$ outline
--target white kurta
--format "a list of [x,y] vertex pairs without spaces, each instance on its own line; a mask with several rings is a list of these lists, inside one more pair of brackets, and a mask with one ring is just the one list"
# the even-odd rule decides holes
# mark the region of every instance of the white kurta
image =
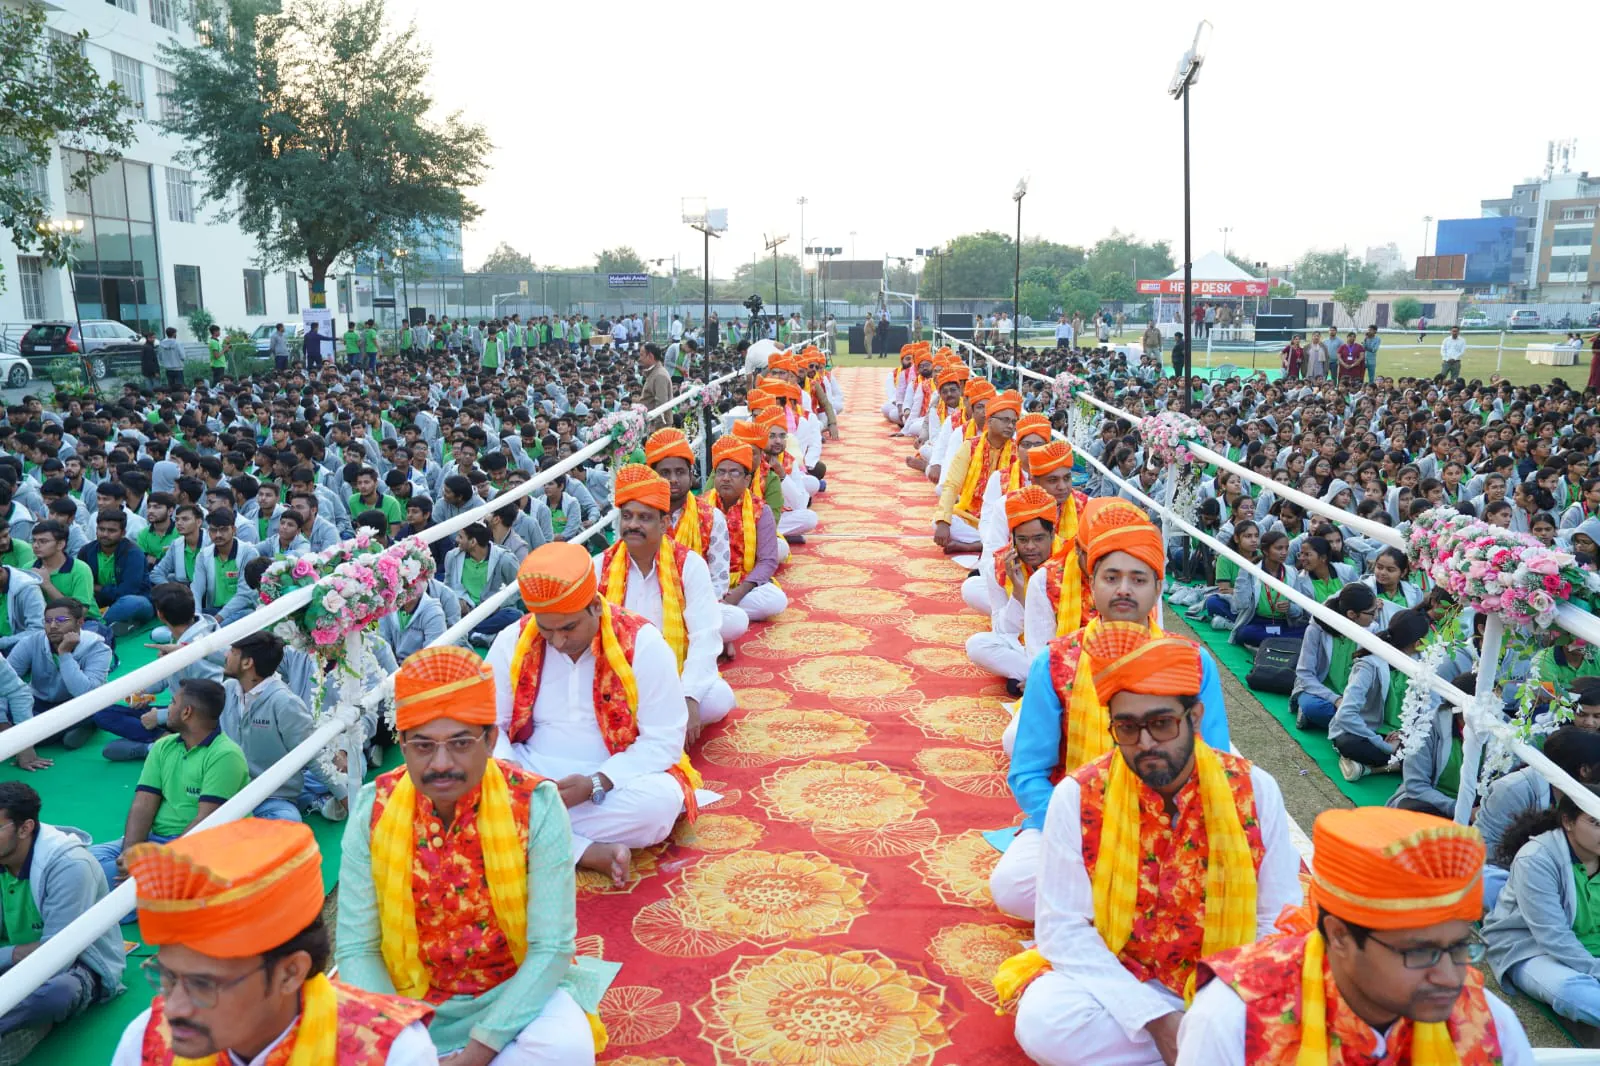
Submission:
[[[1233,990],[1215,979],[1200,990],[1180,1026],[1177,1066],[1245,1066],[1244,1045],[1246,1030],[1246,1013],[1244,1004]],[[1485,990],[1501,1048],[1503,1066],[1531,1066],[1535,1059],[1528,1039],[1514,1012],[1499,998]],[[1375,1057],[1382,1058],[1386,1050],[1385,1034],[1376,1033]]]
[[[413,1022],[402,1031],[391,1045],[385,1061],[387,1066],[438,1066],[438,1054],[422,1022]],[[120,1039],[111,1061],[111,1066],[141,1066],[144,1035],[151,1011],[147,1008],[128,1024]],[[286,1031],[253,1058],[246,1060],[229,1051],[226,1058],[232,1066],[264,1066],[269,1055],[289,1035]]]
[[[1154,981],[1139,982],[1108,948],[1094,924],[1093,888],[1083,857],[1080,794],[1076,778],[1064,777],[1052,795],[1043,831],[1037,879],[1036,933],[1038,950],[1057,968],[1031,983],[1017,1006],[1017,1041],[1031,1057],[1049,1066],[1162,1063],[1145,1025],[1182,1007],[1181,997]],[[1299,876],[1300,857],[1289,835],[1289,819],[1276,781],[1262,768],[1252,765],[1250,773],[1264,853],[1257,881],[1257,936],[1271,933],[1283,907],[1303,901]]]
[[[689,552],[683,570],[684,621],[688,640],[688,649],[680,676],[684,696],[698,702],[701,722],[706,725],[719,720],[735,705],[732,690],[720,677],[716,663],[721,650],[721,614],[705,562],[697,553]],[[664,608],[660,584],[654,561],[649,573],[642,572],[629,554],[624,607],[643,616],[659,629],[663,624]],[[605,589],[604,556],[594,556],[594,564],[601,589]]]
[[1021,639],[1024,607],[999,584],[994,575],[994,567],[991,563],[980,563],[980,574],[975,578],[968,578],[963,587],[964,594],[968,582],[981,581],[988,597],[991,628],[989,632],[973,634],[966,643],[967,654],[974,664],[999,676],[1021,681],[1026,679],[1030,663]]
[[1047,585],[1046,567],[1042,567],[1029,578],[1023,612],[1023,644],[1036,652],[1042,652],[1056,636],[1056,606],[1050,603]]
[[633,663],[638,695],[638,737],[629,747],[613,754],[608,751],[597,724],[593,693],[596,663],[593,651],[587,648],[577,660],[547,647],[533,713],[534,730],[528,742],[512,743],[508,735],[514,698],[510,668],[521,626],[512,625],[498,633],[486,659],[495,674],[497,723],[501,731],[494,756],[512,760],[535,773],[556,780],[572,774],[604,774],[614,785],[601,804],[583,803],[568,809],[573,829],[574,861],[594,842],[619,843],[632,848],[648,847],[666,838],[683,808],[682,788],[667,772],[681,757],[686,735],[687,711],[673,653],[653,625],[642,627],[637,636]]

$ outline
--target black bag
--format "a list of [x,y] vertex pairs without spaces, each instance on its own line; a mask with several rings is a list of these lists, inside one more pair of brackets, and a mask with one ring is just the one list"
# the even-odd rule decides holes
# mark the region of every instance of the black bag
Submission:
[[1245,679],[1247,686],[1253,690],[1287,696],[1292,693],[1295,677],[1295,671],[1302,643],[1302,639],[1277,637],[1264,640],[1258,648],[1251,669]]

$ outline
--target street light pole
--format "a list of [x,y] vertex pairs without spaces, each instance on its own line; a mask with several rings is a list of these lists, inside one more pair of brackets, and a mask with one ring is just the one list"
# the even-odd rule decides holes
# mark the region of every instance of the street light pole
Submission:
[[1187,415],[1191,411],[1192,395],[1189,379],[1193,364],[1192,338],[1191,332],[1193,316],[1191,214],[1190,145],[1189,95],[1203,65],[1212,27],[1209,21],[1202,20],[1197,28],[1191,48],[1181,57],[1169,88],[1169,95],[1183,103],[1184,286],[1183,291],[1183,319],[1180,330],[1183,355],[1183,372],[1180,376],[1176,358],[1173,371],[1180,380],[1183,412]]
[[1433,220],[1432,216],[1425,215],[1423,220],[1424,224],[1424,235],[1422,245],[1421,256],[1426,257],[1428,253],[1427,251],[1428,245],[1428,232],[1430,224]]
[[1027,192],[1027,179],[1020,179],[1012,194],[1017,206],[1016,254],[1015,263],[1013,312],[1011,326],[1012,345],[1015,350],[1020,336],[1020,264],[1022,201]]
[[[800,209],[800,245],[802,249],[802,254],[800,263],[802,272],[800,281],[801,287],[801,298],[805,299],[804,256],[804,223],[805,207],[808,202],[808,198],[804,196],[799,196],[796,201]],[[814,317],[814,306],[808,301],[807,306],[807,317]]]
[[773,259],[774,285],[774,321],[773,339],[778,340],[781,323],[781,291],[778,285],[778,248],[787,241],[787,234],[766,239],[766,249],[772,253]]

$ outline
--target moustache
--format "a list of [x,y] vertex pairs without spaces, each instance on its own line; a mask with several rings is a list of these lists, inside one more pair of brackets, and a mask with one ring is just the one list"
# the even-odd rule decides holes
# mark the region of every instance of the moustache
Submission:
[[209,1038],[211,1034],[209,1028],[195,1023],[186,1019],[169,1018],[169,1027],[174,1036],[197,1038],[202,1037]]
[[465,773],[458,771],[440,771],[423,774],[423,784],[433,784],[446,781],[456,781],[465,782]]

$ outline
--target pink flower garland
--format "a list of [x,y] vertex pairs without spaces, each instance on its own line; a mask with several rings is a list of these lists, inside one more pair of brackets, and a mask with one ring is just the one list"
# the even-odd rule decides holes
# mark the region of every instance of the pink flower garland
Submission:
[[1571,554],[1548,548],[1532,536],[1496,527],[1448,508],[1436,508],[1416,518],[1406,543],[1412,564],[1468,608],[1499,615],[1509,624],[1546,628],[1554,621],[1558,605],[1570,599],[1575,588],[1584,588],[1586,578]]
[[277,624],[272,631],[290,645],[303,651],[340,657],[348,636],[373,627],[385,615],[393,612],[415,588],[431,579],[436,568],[430,548],[420,537],[407,538],[376,552],[370,530],[362,529],[351,539],[320,553],[276,560],[263,575],[260,587],[261,603],[269,604],[297,588],[310,586],[313,590],[309,605]]

